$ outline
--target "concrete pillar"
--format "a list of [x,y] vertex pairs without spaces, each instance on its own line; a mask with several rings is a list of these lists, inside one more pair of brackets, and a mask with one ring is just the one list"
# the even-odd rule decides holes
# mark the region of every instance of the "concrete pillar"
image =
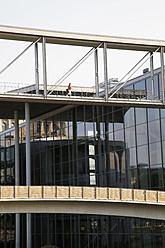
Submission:
[[44,96],[47,97],[47,78],[46,63],[46,41],[45,37],[43,37],[42,48],[43,62],[43,77],[44,91]]
[[14,111],[14,115],[15,127],[15,184],[16,186],[20,185],[20,175],[19,160],[19,130],[18,115],[18,111]]
[[[20,185],[20,176],[19,159],[19,130],[18,115],[18,111],[14,111],[15,130],[15,185],[18,186]],[[15,243],[17,248],[20,248],[20,214],[16,214],[16,236]]]
[[[30,147],[30,108],[29,103],[25,103],[25,111],[26,129],[26,185],[29,186],[31,185],[31,164]],[[27,247],[25,248],[31,248],[31,214],[26,214],[26,241]]]
[[35,75],[36,89],[36,94],[39,94],[39,73],[38,66],[39,68],[38,63],[38,43],[36,43],[35,46]]

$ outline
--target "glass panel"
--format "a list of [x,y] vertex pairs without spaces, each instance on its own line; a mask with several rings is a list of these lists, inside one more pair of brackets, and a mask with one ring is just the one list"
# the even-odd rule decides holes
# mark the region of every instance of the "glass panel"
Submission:
[[158,165],[154,167],[152,165],[151,169],[150,174],[151,172],[151,188],[155,190],[163,190],[163,173],[162,164]]
[[152,165],[156,165],[162,163],[161,156],[161,146],[160,142],[155,143],[149,144],[150,154],[150,164]]
[[150,121],[154,120],[159,119],[159,109],[155,109],[149,108],[148,111],[148,121]]
[[162,136],[162,140],[165,140],[165,119],[161,119],[161,126]]
[[143,165],[141,163],[138,169],[138,184],[140,189],[148,189],[150,188],[149,181],[149,169]]
[[148,128],[149,132],[149,142],[151,143],[155,142],[160,141],[160,124],[159,120],[154,121],[150,122],[148,124],[149,130]]
[[135,90],[145,90],[145,80],[142,81],[137,83],[135,83]]
[[143,166],[148,167],[149,163],[148,158],[148,146],[146,145],[142,146],[137,147],[138,162],[138,166]]
[[135,146],[135,127],[129,127],[131,128],[126,128],[125,131],[125,135],[126,147],[129,148]]
[[129,108],[131,109],[124,108],[125,113],[124,117],[124,121],[125,125],[126,128],[134,125],[134,108]]
[[126,150],[127,165],[128,170],[130,168],[136,168],[137,167],[136,154],[136,148],[130,148]]
[[144,108],[138,108],[134,109],[136,110],[136,124],[139,124],[147,122],[146,121],[146,109]]
[[147,124],[145,123],[146,124],[137,125],[136,129],[137,133],[137,145],[140,145],[147,144]]

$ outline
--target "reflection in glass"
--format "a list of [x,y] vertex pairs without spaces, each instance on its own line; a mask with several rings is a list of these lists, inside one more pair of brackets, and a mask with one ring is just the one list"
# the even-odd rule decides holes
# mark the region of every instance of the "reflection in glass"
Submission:
[[150,154],[150,164],[152,165],[156,165],[162,163],[161,158],[161,146],[160,142],[155,143],[149,144]]
[[149,134],[149,142],[151,143],[155,142],[160,141],[160,124],[159,120],[154,121],[148,123],[149,130],[148,128]]
[[126,128],[134,125],[134,108],[129,108],[126,112],[124,116],[124,120],[125,126]]
[[135,127],[129,127],[131,128],[126,128],[125,131],[125,139],[127,149],[128,148],[136,146],[135,145]]
[[136,124],[141,124],[146,122],[146,109],[144,108],[137,108],[135,109],[136,111]]
[[145,124],[137,125],[136,129],[137,133],[136,138],[137,136],[137,145],[140,145],[147,144],[147,127],[146,122]]
[[143,165],[147,167],[149,166],[148,153],[148,146],[146,145],[142,146],[137,147],[138,164],[138,166]]

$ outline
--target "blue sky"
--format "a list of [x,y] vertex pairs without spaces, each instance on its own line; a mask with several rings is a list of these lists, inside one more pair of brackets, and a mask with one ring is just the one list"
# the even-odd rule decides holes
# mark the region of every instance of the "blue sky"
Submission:
[[[119,36],[140,38],[165,39],[165,33],[163,29],[165,18],[164,12],[165,2],[164,0],[105,0],[85,0],[81,1],[77,0],[58,0],[30,0],[26,1],[22,0],[6,0],[1,2],[0,25],[4,25],[26,27],[52,30],[84,33],[101,34],[113,36]],[[89,50],[87,49],[71,50],[70,52],[65,48],[52,48],[50,53],[48,48],[48,79],[51,84],[60,77]],[[130,53],[126,54],[114,51],[110,51],[108,55],[109,64],[109,77],[122,77],[143,55],[142,53],[136,54]],[[33,69],[33,63],[28,62],[31,56],[33,56],[33,51],[31,51],[25,60],[26,66],[22,67],[21,61],[6,73],[0,76],[0,81],[23,81],[30,81],[34,80]],[[12,45],[7,42],[0,42],[0,52],[3,57],[3,61],[0,61],[0,70],[17,55],[27,44]],[[76,82],[77,78],[81,76],[81,83],[89,81],[93,83],[93,72],[87,77],[84,76],[91,73],[87,69],[94,59],[92,57],[86,64],[86,68],[82,66],[82,71],[77,73],[75,77],[71,77],[70,81]],[[159,66],[158,57],[155,60],[156,67]],[[100,72],[101,80],[103,80],[102,72]],[[60,58],[64,55],[66,60]],[[60,65],[63,69],[58,67]],[[71,61],[69,63],[69,57]],[[119,60],[121,64],[119,66]]]

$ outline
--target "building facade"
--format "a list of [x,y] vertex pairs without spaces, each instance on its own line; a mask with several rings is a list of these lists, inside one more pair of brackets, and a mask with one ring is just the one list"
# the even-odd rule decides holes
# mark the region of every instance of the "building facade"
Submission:
[[[46,118],[39,117],[30,124],[31,173],[31,185],[87,186],[142,189],[157,190],[165,191],[165,109],[157,108],[136,108],[132,106],[126,107],[110,106],[90,105],[71,106],[68,110],[62,110],[54,113]],[[50,247],[48,245],[61,248],[94,247],[102,248],[110,247],[114,248],[121,247],[128,247],[132,248],[145,247],[165,247],[165,222],[161,220],[158,221],[154,220],[120,217],[116,216],[67,214],[31,214],[31,224],[32,248]],[[14,151],[15,147],[15,136],[13,132],[14,128],[1,133],[0,136],[0,177],[1,185],[15,185],[15,175],[14,171],[15,163]],[[15,247],[15,215],[2,214],[0,217],[0,241],[1,247]],[[146,91],[146,99],[151,99],[151,78],[149,73],[143,75],[130,81],[125,85],[125,89]],[[26,135],[25,125],[21,125],[19,131],[20,185],[25,185],[26,163],[25,151]],[[161,101],[162,96],[161,81],[161,73],[159,69],[155,71],[154,80],[154,97]],[[21,222],[21,247],[26,247],[26,218],[25,214],[20,214]],[[1,124],[3,131],[4,119]]]

